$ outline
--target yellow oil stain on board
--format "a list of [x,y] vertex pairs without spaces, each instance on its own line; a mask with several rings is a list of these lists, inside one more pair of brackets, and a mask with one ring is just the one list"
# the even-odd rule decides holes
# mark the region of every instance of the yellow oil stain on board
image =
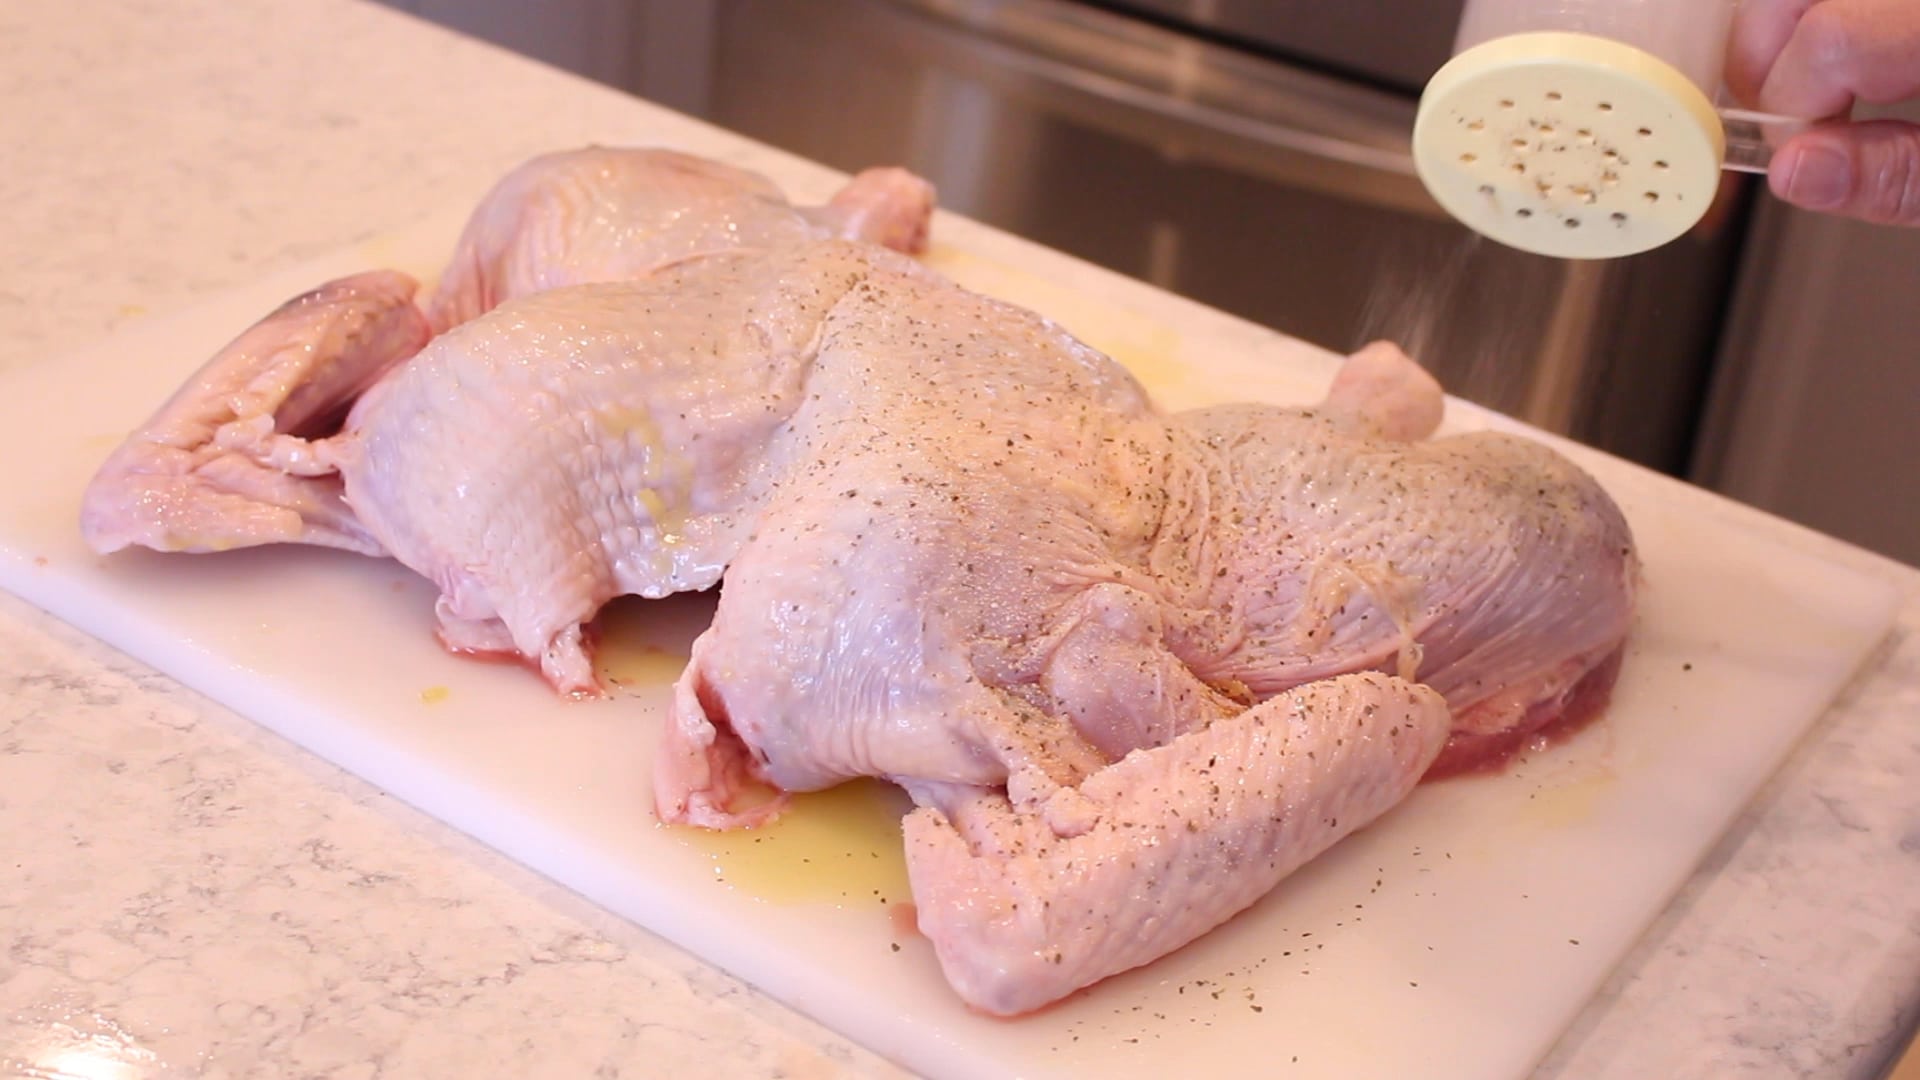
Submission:
[[855,779],[824,791],[795,795],[784,814],[768,825],[736,830],[711,830],[685,826],[668,826],[680,842],[702,853],[710,863],[715,881],[760,899],[779,904],[825,903],[840,907],[901,904],[910,899],[900,822],[912,803],[897,787],[875,779]]
[[1576,775],[1547,779],[1526,803],[1527,820],[1550,828],[1578,824],[1593,817],[1603,796],[1617,784],[1618,776],[1612,769],[1601,766],[1580,769]]
[[606,604],[592,622],[595,665],[602,679],[613,687],[631,689],[671,686],[688,663],[692,641],[711,621],[715,598],[712,594],[680,594],[657,600],[626,596]]

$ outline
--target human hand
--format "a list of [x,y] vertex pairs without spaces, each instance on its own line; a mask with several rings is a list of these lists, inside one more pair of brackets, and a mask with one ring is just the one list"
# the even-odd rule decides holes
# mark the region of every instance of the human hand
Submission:
[[1743,0],[1730,39],[1726,78],[1730,91],[1757,110],[1786,116],[1827,119],[1781,144],[1769,169],[1769,187],[1782,200],[1800,207],[1882,224],[1920,226],[1920,126],[1893,120],[1852,122],[1846,118],[1856,102],[1890,105],[1920,96],[1920,0]]

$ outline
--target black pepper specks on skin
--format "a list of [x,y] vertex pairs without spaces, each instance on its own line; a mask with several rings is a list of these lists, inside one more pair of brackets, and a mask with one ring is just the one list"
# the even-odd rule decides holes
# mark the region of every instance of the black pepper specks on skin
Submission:
[[[1355,437],[1313,410],[1258,410],[1231,427],[1192,416],[1166,421],[1125,416],[1110,383],[1111,365],[1085,357],[1035,320],[969,324],[941,309],[946,293],[925,304],[883,275],[862,273],[809,282],[807,291],[842,289],[887,327],[884,339],[850,318],[804,384],[792,391],[806,415],[780,430],[796,465],[763,483],[770,503],[832,502],[830,521],[770,518],[753,542],[758,548],[834,552],[806,566],[849,584],[819,593],[865,612],[897,610],[906,587],[922,640],[963,639],[1010,669],[1051,641],[1053,611],[1033,601],[1084,589],[1087,579],[1145,582],[1181,651],[1228,675],[1209,679],[1219,691],[1238,679],[1270,685],[1338,637],[1363,651],[1392,638],[1410,617],[1444,614],[1456,591],[1479,579],[1445,576],[1458,564],[1477,572],[1479,555],[1520,556],[1559,541],[1573,486],[1486,450],[1433,461],[1449,511],[1472,523],[1471,550],[1427,515],[1406,465],[1423,450],[1388,448],[1356,457]],[[1279,791],[1254,792],[1239,762],[1211,757],[1205,771],[1213,806],[1203,813],[1112,823],[1114,832],[1157,839],[1205,833],[1224,797],[1279,800]],[[989,676],[983,663],[964,684],[1011,696],[1021,679],[1032,695],[992,744],[996,755],[1041,752],[1021,743],[1057,717],[1032,676]],[[1369,581],[1327,592],[1319,612],[1293,588],[1314,565],[1382,567]],[[1371,705],[1350,739],[1336,739],[1334,758],[1380,742]],[[1035,484],[1067,471],[1103,497],[1076,502],[1069,485]],[[1222,865],[1244,856],[1220,837],[1194,843]],[[1335,828],[1354,812],[1330,804],[1299,812]],[[1019,517],[1008,506],[1038,490],[1048,495],[1042,513]],[[922,566],[932,559],[946,576],[891,575],[893,562]],[[1115,663],[1116,680],[1153,674],[1152,662]],[[826,626],[845,614],[823,601],[806,614]],[[1403,606],[1390,595],[1401,580],[1421,583]],[[1564,568],[1549,567],[1541,580],[1565,585]],[[1052,911],[1051,898],[1038,896],[1025,907]],[[1325,948],[1325,941],[1297,946],[1303,957]],[[1172,879],[1143,873],[1148,889]],[[1191,482],[1168,481],[1178,467]],[[893,377],[905,362],[913,378]]]

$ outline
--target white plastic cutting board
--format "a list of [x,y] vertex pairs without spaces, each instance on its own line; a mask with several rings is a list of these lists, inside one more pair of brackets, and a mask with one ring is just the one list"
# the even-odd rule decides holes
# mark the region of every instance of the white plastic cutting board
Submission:
[[[430,589],[395,564],[314,550],[248,550],[212,556],[90,555],[74,528],[79,491],[106,452],[209,354],[278,302],[330,276],[380,264],[433,273],[465,213],[463,207],[408,232],[342,252],[0,381],[0,584],[731,972],[914,1071],[950,1077],[1191,1075],[1513,1077],[1531,1068],[1756,789],[1891,627],[1895,599],[1886,586],[1774,539],[1785,527],[1654,475],[1572,448],[1623,503],[1646,555],[1645,603],[1609,715],[1581,736],[1497,776],[1433,784],[1295,876],[1255,909],[1185,950],[1032,1017],[1010,1022],[969,1015],[950,995],[924,942],[905,928],[903,879],[876,800],[864,796],[807,807],[745,855],[722,856],[651,819],[647,764],[675,662],[710,607],[697,597],[623,607],[610,662],[632,684],[602,703],[561,703],[529,672],[446,656],[430,634]],[[1134,368],[1170,406],[1242,397],[1296,402],[1318,396],[1334,361],[1315,349],[946,215],[932,261],[969,283],[1045,311]],[[830,178],[784,157],[743,149],[735,156],[810,194]],[[1455,402],[1450,427],[1512,425]],[[858,826],[837,852],[831,833],[846,819]]]

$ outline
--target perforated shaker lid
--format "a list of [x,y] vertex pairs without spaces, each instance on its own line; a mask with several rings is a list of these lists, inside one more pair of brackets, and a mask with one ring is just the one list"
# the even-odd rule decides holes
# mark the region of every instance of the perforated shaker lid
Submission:
[[1447,211],[1481,234],[1522,250],[1564,258],[1612,258],[1654,249],[1685,233],[1705,214],[1717,190],[1727,141],[1719,118],[1705,94],[1671,64],[1633,46],[1585,34],[1544,31],[1497,38],[1462,52],[1437,72],[1423,94],[1412,141],[1416,166],[1428,190]]

